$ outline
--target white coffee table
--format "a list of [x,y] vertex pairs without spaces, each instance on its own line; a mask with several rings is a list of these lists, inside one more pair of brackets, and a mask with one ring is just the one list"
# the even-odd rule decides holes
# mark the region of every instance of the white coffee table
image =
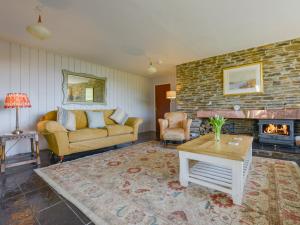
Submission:
[[[181,185],[187,187],[189,182],[195,183],[206,187],[230,194],[232,196],[234,204],[240,205],[242,204],[243,192],[244,186],[251,163],[252,159],[252,147],[253,137],[242,135],[221,135],[221,142],[215,142],[213,134],[208,134],[178,146],[177,148],[179,152],[180,166],[180,177],[179,177]],[[189,165],[189,161],[192,160],[197,161],[191,168]]]

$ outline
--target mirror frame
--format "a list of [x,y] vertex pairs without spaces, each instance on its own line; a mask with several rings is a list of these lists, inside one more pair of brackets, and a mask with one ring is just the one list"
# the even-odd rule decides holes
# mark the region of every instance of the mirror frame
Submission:
[[[90,105],[106,105],[107,103],[107,78],[105,77],[99,77],[94,75],[83,73],[78,73],[66,70],[62,70],[63,78],[62,88],[63,94],[63,104],[71,104]],[[68,77],[69,75],[82,77],[100,80],[103,80],[104,82],[104,102],[72,102],[68,101]]]

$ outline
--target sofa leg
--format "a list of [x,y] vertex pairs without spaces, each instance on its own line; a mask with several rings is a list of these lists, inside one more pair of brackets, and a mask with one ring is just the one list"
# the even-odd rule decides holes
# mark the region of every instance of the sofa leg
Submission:
[[135,144],[136,142],[137,141],[132,141],[132,144]]
[[59,163],[63,163],[64,159],[64,156],[59,156]]

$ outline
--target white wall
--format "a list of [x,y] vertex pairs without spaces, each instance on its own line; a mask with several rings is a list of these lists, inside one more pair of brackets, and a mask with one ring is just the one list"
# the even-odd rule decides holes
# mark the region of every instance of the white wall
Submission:
[[[107,106],[92,106],[72,105],[64,106],[67,108],[81,109],[92,108],[115,108],[119,106],[128,112],[130,116],[135,116],[142,117],[145,121],[141,128],[141,131],[147,131],[152,128],[153,114],[153,104],[151,99],[152,93],[152,81],[148,78],[131,74],[102,66],[71,57],[60,55],[43,49],[31,48],[18,44],[0,40],[0,133],[13,131],[15,127],[15,109],[3,109],[3,103],[6,93],[11,92],[23,92],[28,93],[32,104],[32,108],[26,109],[21,109],[20,125],[22,129],[27,130],[35,129],[36,122],[40,116],[49,111],[56,109],[56,107],[62,105],[62,69],[67,69],[71,71],[94,74],[98,76],[107,77]],[[8,144],[9,155],[25,152],[29,150],[28,146],[23,144],[27,142],[21,142],[12,147],[13,143]],[[42,141],[42,148],[46,147],[45,142]]]
[[[166,76],[157,76],[152,78],[152,95],[151,99],[153,107],[152,110],[152,116],[153,114],[152,120],[155,121],[155,87],[156,85],[169,84],[171,85],[171,90],[176,90],[176,75],[174,74]],[[170,106],[171,111],[176,111],[176,103],[171,101]],[[155,131],[156,129],[156,124],[154,121],[151,125],[151,130]]]

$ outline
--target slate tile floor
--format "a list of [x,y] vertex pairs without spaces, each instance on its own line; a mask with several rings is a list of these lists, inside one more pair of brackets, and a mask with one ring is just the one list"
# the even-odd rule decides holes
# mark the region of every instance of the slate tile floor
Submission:
[[[33,171],[37,167],[33,164],[25,165],[6,169],[5,174],[0,174],[0,225],[82,225],[92,225],[93,223],[78,209],[71,203],[58,194]],[[81,153],[67,157],[66,156],[66,161],[71,160],[85,156],[99,153],[104,151],[115,150],[114,146],[100,150]],[[49,150],[41,151],[41,167],[44,167],[54,163],[51,159]],[[145,132],[145,133],[140,134],[138,143],[157,139],[156,138],[155,132]],[[9,161],[18,161],[29,158],[31,154],[22,154],[9,159]],[[121,144],[116,148],[120,148],[132,145],[130,144]]]
[[[5,174],[0,175],[0,225],[73,225],[92,225],[93,223],[78,209],[71,203],[58,194],[51,188],[32,170],[36,168],[36,165],[31,164],[7,169]],[[264,151],[260,145],[253,146],[260,151],[254,150],[254,155],[272,157],[286,158],[284,155],[269,154],[270,151]],[[68,161],[88,155],[96,154],[100,152],[112,150],[115,149],[113,147],[102,150],[94,151],[73,155],[65,158]],[[156,135],[155,132],[145,132],[140,135],[137,143],[139,143],[156,139]],[[41,166],[44,167],[56,162],[51,162],[49,151],[41,151]],[[30,157],[30,154],[22,154],[8,160],[13,161],[18,161]],[[130,144],[124,144],[117,147],[120,148],[132,145]],[[171,145],[168,147],[175,147],[175,145]],[[263,155],[267,152],[269,155]],[[296,162],[299,164],[300,160]]]

